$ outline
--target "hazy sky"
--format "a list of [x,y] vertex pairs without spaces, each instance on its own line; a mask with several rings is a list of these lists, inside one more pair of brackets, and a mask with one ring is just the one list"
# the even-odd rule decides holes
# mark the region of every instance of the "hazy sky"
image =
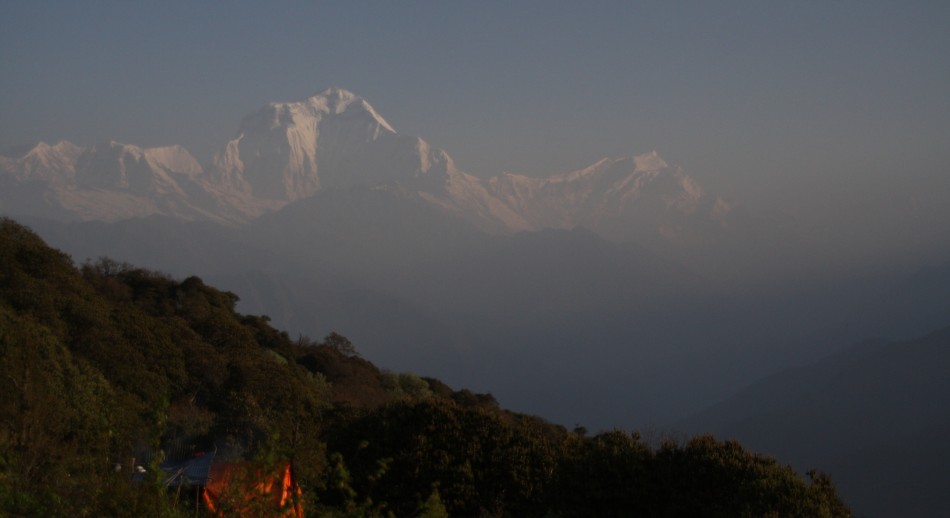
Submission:
[[462,169],[485,176],[505,170],[539,175],[576,169],[605,156],[617,157],[656,150],[670,162],[682,166],[705,186],[734,198],[801,195],[817,182],[833,195],[861,186],[882,191],[907,176],[924,185],[945,177],[950,160],[950,2],[863,1],[781,2],[506,2],[478,1],[202,2],[0,1],[0,149],[20,144],[67,139],[84,145],[111,139],[144,146],[183,144],[204,162],[234,134],[241,118],[270,101],[299,100],[334,85],[364,96],[401,133],[418,135],[450,152]]

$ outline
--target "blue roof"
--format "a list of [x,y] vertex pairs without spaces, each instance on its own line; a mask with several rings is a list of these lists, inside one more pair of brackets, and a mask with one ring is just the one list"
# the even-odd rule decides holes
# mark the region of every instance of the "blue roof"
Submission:
[[186,485],[190,486],[199,485],[206,485],[209,479],[209,474],[214,456],[214,452],[207,452],[202,455],[198,455],[184,460],[168,461],[162,463],[159,467],[169,475],[165,482],[165,486],[175,486]]

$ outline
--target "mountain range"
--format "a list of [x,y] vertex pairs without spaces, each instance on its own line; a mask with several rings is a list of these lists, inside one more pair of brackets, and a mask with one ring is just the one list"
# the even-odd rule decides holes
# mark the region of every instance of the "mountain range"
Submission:
[[541,178],[509,173],[482,179],[459,169],[447,152],[430,146],[423,138],[400,135],[367,101],[345,90],[333,88],[299,102],[272,103],[243,118],[236,136],[204,167],[183,146],[144,148],[112,141],[86,148],[64,141],[51,146],[42,142],[28,149],[10,150],[0,157],[0,210],[62,220],[117,220],[158,215],[189,221],[204,220],[240,224],[322,191],[361,188],[386,188],[412,195],[483,230],[503,234],[548,228],[570,229],[581,225],[612,239],[686,242],[700,239],[708,230],[727,227],[732,206],[707,192],[681,170],[670,166],[654,152],[618,159],[603,159],[583,169]]

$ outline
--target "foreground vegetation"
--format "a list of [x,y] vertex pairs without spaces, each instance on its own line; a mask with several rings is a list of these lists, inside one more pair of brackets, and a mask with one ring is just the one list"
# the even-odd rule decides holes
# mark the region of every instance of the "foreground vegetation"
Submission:
[[[181,281],[106,259],[76,269],[69,257],[48,247],[34,233],[10,220],[0,220],[0,395],[0,513],[18,516],[186,516],[200,509],[193,496],[166,488],[160,459],[214,450],[220,460],[250,460],[264,473],[271,466],[290,464],[307,514],[331,516],[848,516],[828,477],[814,472],[806,479],[772,459],[746,452],[740,445],[706,436],[650,447],[635,434],[615,431],[588,437],[533,417],[504,411],[491,396],[452,389],[435,379],[384,372],[359,356],[347,338],[333,333],[321,341],[293,339],[269,326],[266,317],[236,314],[237,296],[208,286],[194,276]],[[254,515],[278,514],[281,510],[261,504]],[[146,473],[132,476],[140,464]]]

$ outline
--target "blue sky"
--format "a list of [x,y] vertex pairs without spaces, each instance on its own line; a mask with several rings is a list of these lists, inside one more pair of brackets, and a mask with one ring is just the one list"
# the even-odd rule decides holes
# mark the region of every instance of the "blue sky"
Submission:
[[739,200],[764,197],[799,202],[817,183],[831,193],[843,193],[861,182],[883,191],[906,175],[925,188],[945,177],[950,159],[950,2],[734,2],[447,2],[443,1],[317,2],[28,2],[0,0],[0,148],[33,142],[66,139],[82,144],[111,139],[144,146],[182,144],[204,161],[234,135],[241,117],[270,101],[302,99],[329,86],[342,86],[366,98],[401,133],[418,135],[447,150],[464,170],[487,176],[504,170],[542,175],[579,168],[605,156],[616,157],[656,150],[670,162],[682,166],[705,186]]

